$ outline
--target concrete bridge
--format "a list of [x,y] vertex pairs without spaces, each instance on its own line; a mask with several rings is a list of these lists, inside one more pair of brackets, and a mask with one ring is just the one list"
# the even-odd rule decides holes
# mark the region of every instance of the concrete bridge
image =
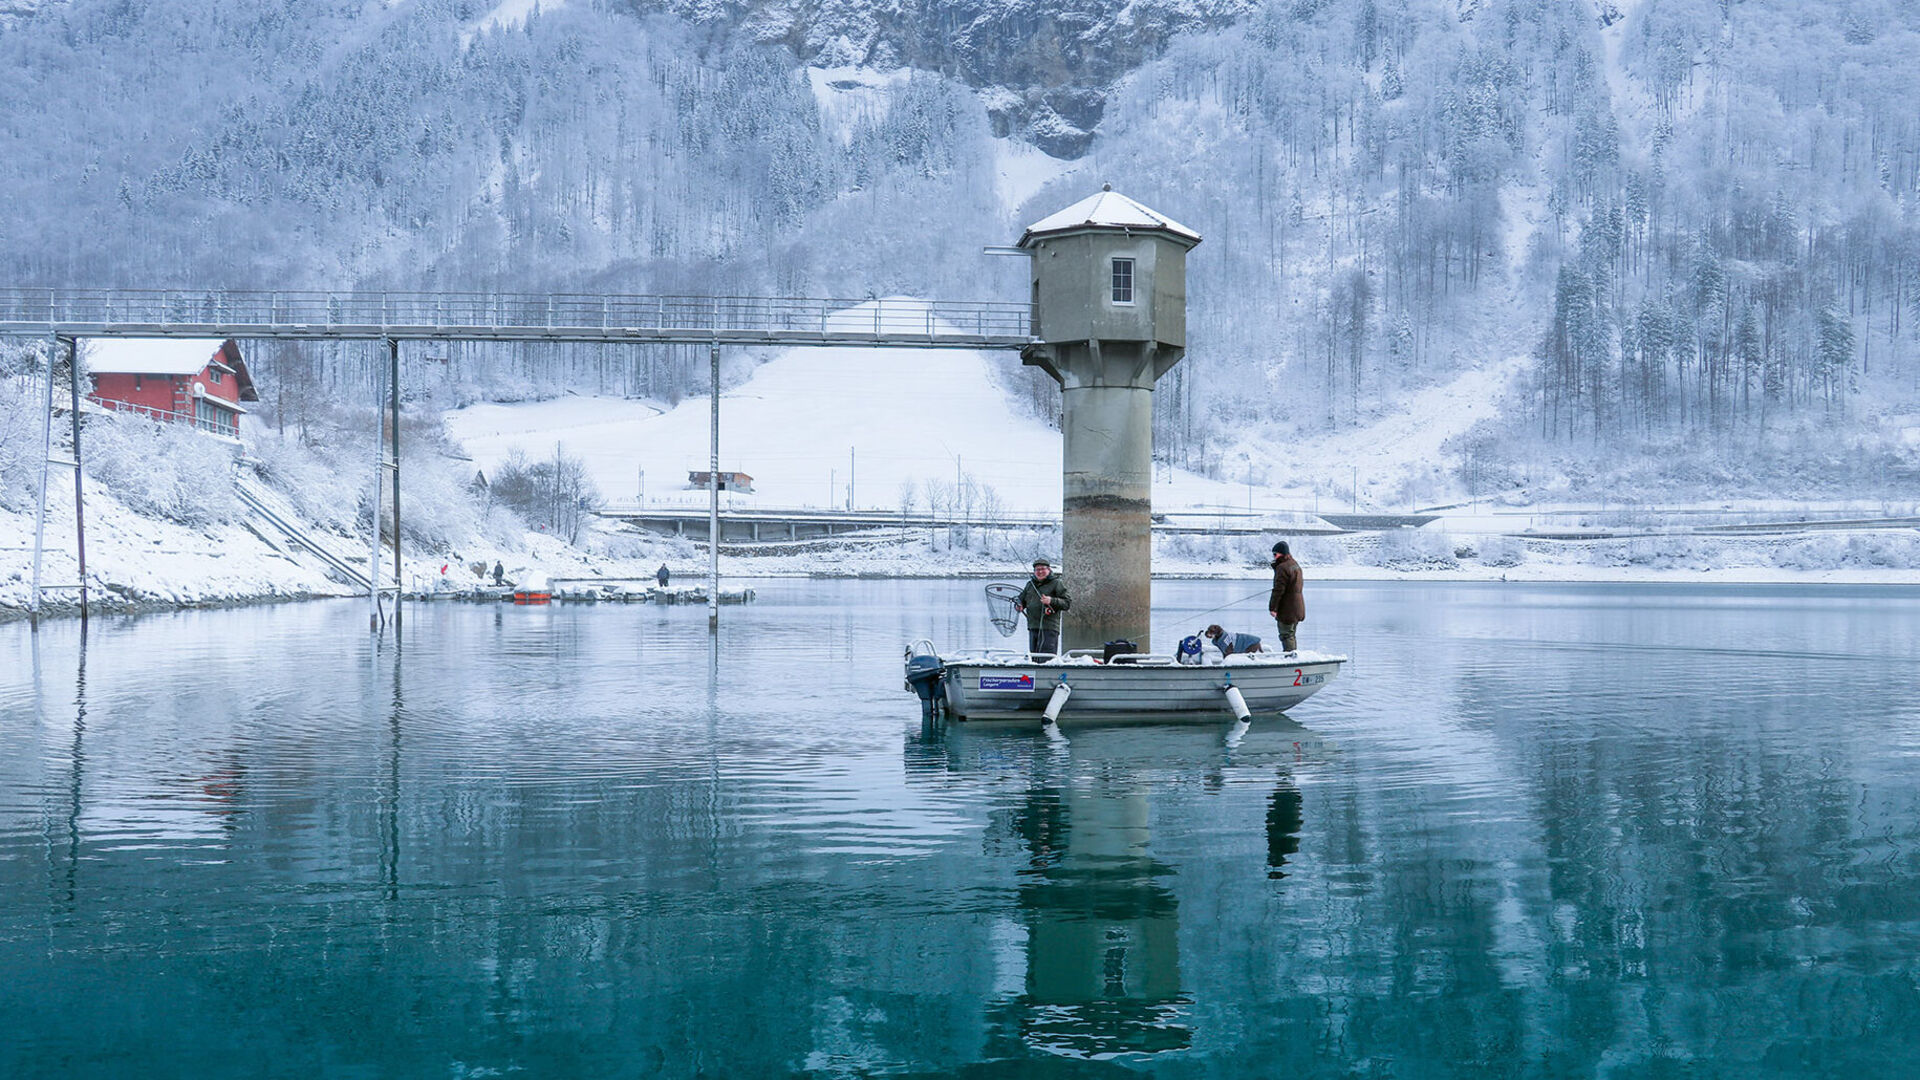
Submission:
[[[878,510],[763,509],[721,511],[719,518],[719,536],[724,543],[800,541],[884,530],[963,528],[1010,530],[1026,528],[1060,528],[1063,519],[1056,513],[1004,513],[992,515],[908,514]],[[1303,512],[1251,513],[1243,511],[1181,511],[1154,515],[1151,529],[1155,535],[1324,535],[1344,531],[1319,517]],[[643,507],[633,503],[610,503],[594,511],[600,516],[625,522],[648,531],[703,540],[708,536],[709,510],[686,507]]]

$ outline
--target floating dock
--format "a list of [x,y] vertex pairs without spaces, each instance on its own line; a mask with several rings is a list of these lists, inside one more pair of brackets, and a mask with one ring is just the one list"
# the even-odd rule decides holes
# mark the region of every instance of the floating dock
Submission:
[[[494,586],[409,592],[405,598],[410,601],[517,602],[619,603],[686,604],[706,605],[709,595],[705,586],[670,587],[642,586],[620,581],[591,581],[576,579],[555,579],[549,586],[535,594],[545,599],[528,601],[519,598],[529,594],[512,586]],[[720,604],[738,604],[752,602],[757,594],[753,588],[722,589],[717,596]]]

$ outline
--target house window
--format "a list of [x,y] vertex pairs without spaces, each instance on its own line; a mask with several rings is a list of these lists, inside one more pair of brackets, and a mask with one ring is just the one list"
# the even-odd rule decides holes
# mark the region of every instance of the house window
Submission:
[[142,377],[136,373],[135,380],[135,390],[140,390],[142,387]]
[[221,383],[223,378],[223,374],[219,367],[209,368],[210,381],[215,384]]
[[1111,293],[1112,302],[1116,304],[1134,304],[1134,260],[1130,258],[1116,258],[1112,260]]

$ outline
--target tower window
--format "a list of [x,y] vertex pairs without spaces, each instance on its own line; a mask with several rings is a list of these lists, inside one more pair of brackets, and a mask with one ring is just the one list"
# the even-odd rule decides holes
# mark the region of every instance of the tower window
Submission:
[[1114,258],[1111,264],[1111,299],[1114,304],[1134,304],[1134,260],[1130,258]]

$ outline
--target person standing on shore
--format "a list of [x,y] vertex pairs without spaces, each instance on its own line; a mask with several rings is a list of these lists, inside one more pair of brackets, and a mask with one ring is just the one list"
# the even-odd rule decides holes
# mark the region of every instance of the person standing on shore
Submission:
[[1274,573],[1274,583],[1270,599],[1270,615],[1276,620],[1282,649],[1287,652],[1297,651],[1297,626],[1305,617],[1302,568],[1291,554],[1287,541],[1275,542],[1272,548],[1272,565]]
[[1028,624],[1030,653],[1058,654],[1060,646],[1062,613],[1069,608],[1071,600],[1064,582],[1053,573],[1048,559],[1040,558],[1033,561],[1033,576],[1023,589],[1016,603],[1017,608],[1025,615]]

